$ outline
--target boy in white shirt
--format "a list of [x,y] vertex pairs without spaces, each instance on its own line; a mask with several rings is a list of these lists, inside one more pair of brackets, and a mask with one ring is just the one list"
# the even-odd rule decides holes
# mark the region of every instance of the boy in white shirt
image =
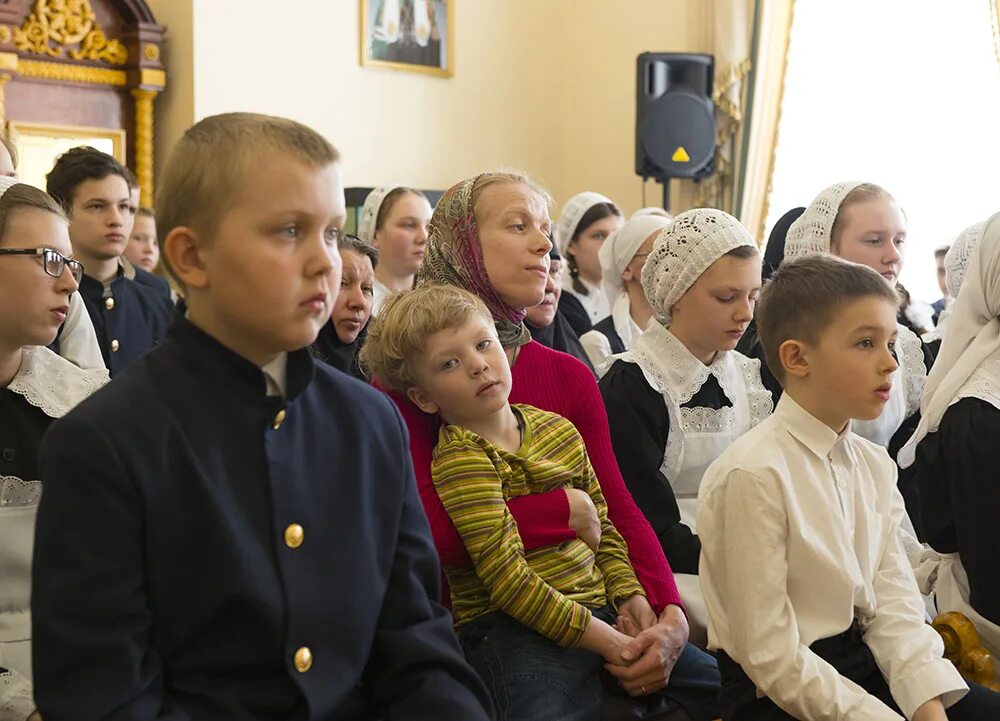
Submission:
[[924,620],[924,606],[897,532],[905,507],[896,485],[896,467],[884,450],[851,432],[850,421],[877,419],[889,397],[897,362],[894,356],[897,299],[893,290],[872,270],[825,254],[784,263],[763,292],[758,305],[758,329],[769,366],[776,371],[785,392],[773,415],[736,441],[707,470],[699,494],[698,526],[702,542],[700,577],[709,614],[709,647],[720,652],[722,721],[798,719],[951,721],[1000,718],[1000,695],[976,685],[970,689],[943,655],[943,642]]

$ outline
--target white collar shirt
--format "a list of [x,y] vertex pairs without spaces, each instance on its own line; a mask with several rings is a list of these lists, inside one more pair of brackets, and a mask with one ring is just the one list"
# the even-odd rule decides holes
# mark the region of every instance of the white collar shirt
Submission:
[[709,647],[723,650],[740,666],[759,690],[785,711],[801,719],[897,720],[900,715],[850,681],[808,648],[816,641],[843,633],[857,620],[865,642],[885,676],[895,700],[908,719],[922,703],[941,695],[947,707],[962,697],[968,688],[952,664],[943,658],[943,641],[924,619],[924,605],[900,539],[899,528],[905,509],[896,484],[896,468],[885,450],[845,429],[839,435],[806,411],[786,391],[773,415],[733,443],[706,471],[699,493],[697,524],[701,541],[700,579],[709,613]]

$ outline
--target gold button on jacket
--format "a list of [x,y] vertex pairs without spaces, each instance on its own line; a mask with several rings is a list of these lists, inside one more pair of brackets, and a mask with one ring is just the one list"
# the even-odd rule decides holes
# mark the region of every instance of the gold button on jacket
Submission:
[[286,411],[283,409],[279,410],[274,419],[272,426],[274,430],[278,430],[280,427],[286,416]]
[[118,340],[114,338],[111,342],[110,347],[112,352],[116,352],[119,350],[120,344]]
[[115,302],[113,297],[109,297],[105,299],[105,306],[107,310],[112,310],[115,306]]
[[294,664],[297,671],[301,673],[305,673],[311,668],[313,660],[311,650],[307,647],[303,646],[296,651],[294,657]]
[[294,523],[285,528],[284,537],[286,545],[290,548],[295,549],[301,546],[304,540],[304,529],[300,524]]

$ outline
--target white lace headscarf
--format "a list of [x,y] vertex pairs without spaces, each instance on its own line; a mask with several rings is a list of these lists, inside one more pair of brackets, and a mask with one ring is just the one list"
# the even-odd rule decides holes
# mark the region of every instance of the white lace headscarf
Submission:
[[378,214],[387,195],[398,188],[403,187],[399,185],[375,187],[367,196],[363,206],[361,216],[358,223],[358,237],[369,245],[374,245],[374,239]]
[[801,216],[792,223],[786,236],[784,258],[791,259],[831,251],[832,229],[841,205],[848,194],[863,183],[859,181],[836,183],[823,190],[812,202]]
[[[917,444],[927,435],[937,430],[948,407],[959,397],[978,394],[962,392],[975,374],[987,373],[980,386],[997,388],[1000,384],[1000,318],[1000,212],[986,222],[981,240],[973,247],[964,281],[954,303],[947,333],[927,382],[921,403],[921,420],[915,433],[899,453],[899,463],[904,468],[914,463]],[[995,404],[996,398],[983,398]]]
[[642,271],[642,283],[645,294],[656,314],[664,325],[670,325],[670,310],[704,272],[717,260],[729,252],[741,246],[757,247],[749,231],[734,217],[720,210],[704,208],[691,210],[676,216],[670,224],[658,234]]
[[624,282],[621,275],[630,264],[645,241],[652,233],[666,227],[671,221],[667,218],[657,215],[643,215],[638,217],[634,216],[604,242],[599,251],[598,255],[602,270],[602,283],[610,305],[613,309],[617,300],[624,292]]
[[945,256],[946,282],[948,293],[951,298],[957,298],[965,278],[972,252],[984,234],[987,221],[982,221],[963,230],[951,245]]
[[567,248],[582,218],[592,207],[601,203],[606,203],[614,205],[613,201],[599,193],[586,191],[572,197],[563,208],[554,231],[556,247],[561,255],[565,257]]

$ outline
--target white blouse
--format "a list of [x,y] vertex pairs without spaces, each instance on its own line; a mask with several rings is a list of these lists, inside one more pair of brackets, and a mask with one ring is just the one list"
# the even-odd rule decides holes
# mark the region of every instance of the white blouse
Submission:
[[946,707],[958,701],[968,689],[953,665],[943,658],[943,641],[924,619],[924,605],[899,536],[905,506],[896,484],[896,467],[884,449],[855,435],[849,427],[839,435],[799,406],[788,392],[784,394],[773,415],[735,442],[706,472],[699,496],[698,527],[702,545],[700,578],[710,618],[709,647],[726,651],[763,693],[788,713],[802,719],[901,719],[894,711],[847,679],[808,648],[815,641],[842,633],[857,619],[866,643],[887,680],[894,699],[908,718],[923,703],[940,695]]
[[592,325],[599,322],[611,314],[610,304],[605,291],[600,285],[593,285],[580,276],[579,281],[588,289],[588,295],[578,294],[573,288],[572,278],[567,274],[562,279],[562,292],[574,295],[580,302],[588,314]]

